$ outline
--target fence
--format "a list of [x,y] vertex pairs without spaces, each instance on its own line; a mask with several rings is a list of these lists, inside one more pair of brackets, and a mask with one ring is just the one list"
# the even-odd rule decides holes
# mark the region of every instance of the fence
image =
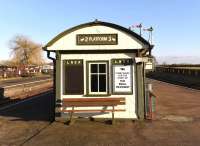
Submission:
[[156,72],[164,72],[178,74],[189,76],[200,76],[200,66],[199,69],[197,68],[194,69],[190,67],[180,68],[168,66],[157,66],[156,68]]

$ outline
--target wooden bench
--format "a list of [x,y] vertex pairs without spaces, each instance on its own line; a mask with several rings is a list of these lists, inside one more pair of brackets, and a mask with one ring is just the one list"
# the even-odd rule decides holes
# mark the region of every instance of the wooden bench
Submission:
[[[84,113],[93,112],[103,112],[101,113],[108,112],[112,112],[112,123],[114,123],[114,113],[117,112],[121,112],[126,110],[124,109],[116,109],[114,108],[118,105],[125,105],[125,98],[123,97],[118,97],[114,98],[115,97],[111,98],[64,98],[62,101],[62,111],[60,112],[69,112],[70,114],[69,124],[71,122],[73,115],[73,113],[80,112]],[[112,109],[103,109],[105,108],[99,109],[74,109],[77,107],[112,107]],[[69,110],[67,109],[65,109],[69,107],[73,108]]]

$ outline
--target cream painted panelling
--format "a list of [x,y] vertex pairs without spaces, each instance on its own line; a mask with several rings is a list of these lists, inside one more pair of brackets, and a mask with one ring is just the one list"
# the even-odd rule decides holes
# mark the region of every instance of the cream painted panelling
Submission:
[[[110,27],[104,26],[89,26],[91,27],[87,27],[79,29],[68,34],[64,36],[58,40],[51,46],[46,49],[49,50],[106,50],[123,49],[139,49],[146,48],[148,47],[144,46],[143,45],[140,41],[126,33]],[[118,45],[76,45],[76,35],[79,34],[106,34],[104,33],[109,34],[118,33]]]
[[[111,93],[112,89],[112,84],[111,63],[111,59],[122,58],[134,58],[135,56],[135,54],[131,53],[113,53],[111,54],[62,54],[61,57],[62,63],[61,61],[61,66],[63,66],[62,64],[63,60],[70,59],[83,59],[84,61],[84,94],[86,94],[86,61],[91,61],[95,60],[95,61],[99,60],[103,61],[101,60],[109,61],[109,90]],[[136,113],[136,105],[135,107],[136,100],[136,96],[135,83],[135,64],[133,64],[133,80],[132,84],[133,90],[133,94],[131,95],[112,95],[108,97],[125,97],[126,99],[126,105],[121,105],[116,107],[122,109],[126,108],[126,112],[116,112],[115,115],[116,118],[137,118]],[[88,97],[81,95],[63,95],[63,71],[61,67],[61,99],[64,98],[79,98],[83,97],[88,98],[95,98],[93,97]],[[94,116],[94,117],[101,118],[111,118],[111,113],[107,114],[102,114]],[[101,98],[107,98],[105,97],[107,96],[103,97]],[[82,108],[78,108],[76,109],[80,109]],[[91,109],[91,107],[88,108]],[[84,115],[87,116],[87,114]]]

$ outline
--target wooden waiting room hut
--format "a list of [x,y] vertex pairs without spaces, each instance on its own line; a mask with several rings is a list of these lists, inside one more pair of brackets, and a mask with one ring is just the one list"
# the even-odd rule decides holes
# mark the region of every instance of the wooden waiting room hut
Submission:
[[[142,37],[130,30],[119,25],[111,23],[99,21],[95,21],[79,25],[64,31],[51,40],[47,44],[43,49],[47,52],[49,58],[54,60],[56,72],[55,73],[55,94],[56,104],[61,106],[55,106],[55,112],[59,114],[61,117],[72,118],[72,116],[79,117],[108,118],[144,119],[145,111],[145,91],[144,84],[145,60],[151,56],[151,50],[153,47]],[[51,52],[55,52],[56,58],[50,57]]]

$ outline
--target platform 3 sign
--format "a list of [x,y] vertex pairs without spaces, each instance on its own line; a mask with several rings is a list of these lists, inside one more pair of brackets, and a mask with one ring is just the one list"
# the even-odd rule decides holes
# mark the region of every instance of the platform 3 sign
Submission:
[[113,85],[114,83],[113,88],[113,92],[116,93],[132,93],[132,84],[131,86],[132,82],[131,73],[132,73],[131,69],[131,65],[124,66],[122,65],[114,65],[113,68],[113,81],[114,79]]
[[77,34],[76,39],[77,46],[78,45],[117,45],[118,43],[118,34]]

